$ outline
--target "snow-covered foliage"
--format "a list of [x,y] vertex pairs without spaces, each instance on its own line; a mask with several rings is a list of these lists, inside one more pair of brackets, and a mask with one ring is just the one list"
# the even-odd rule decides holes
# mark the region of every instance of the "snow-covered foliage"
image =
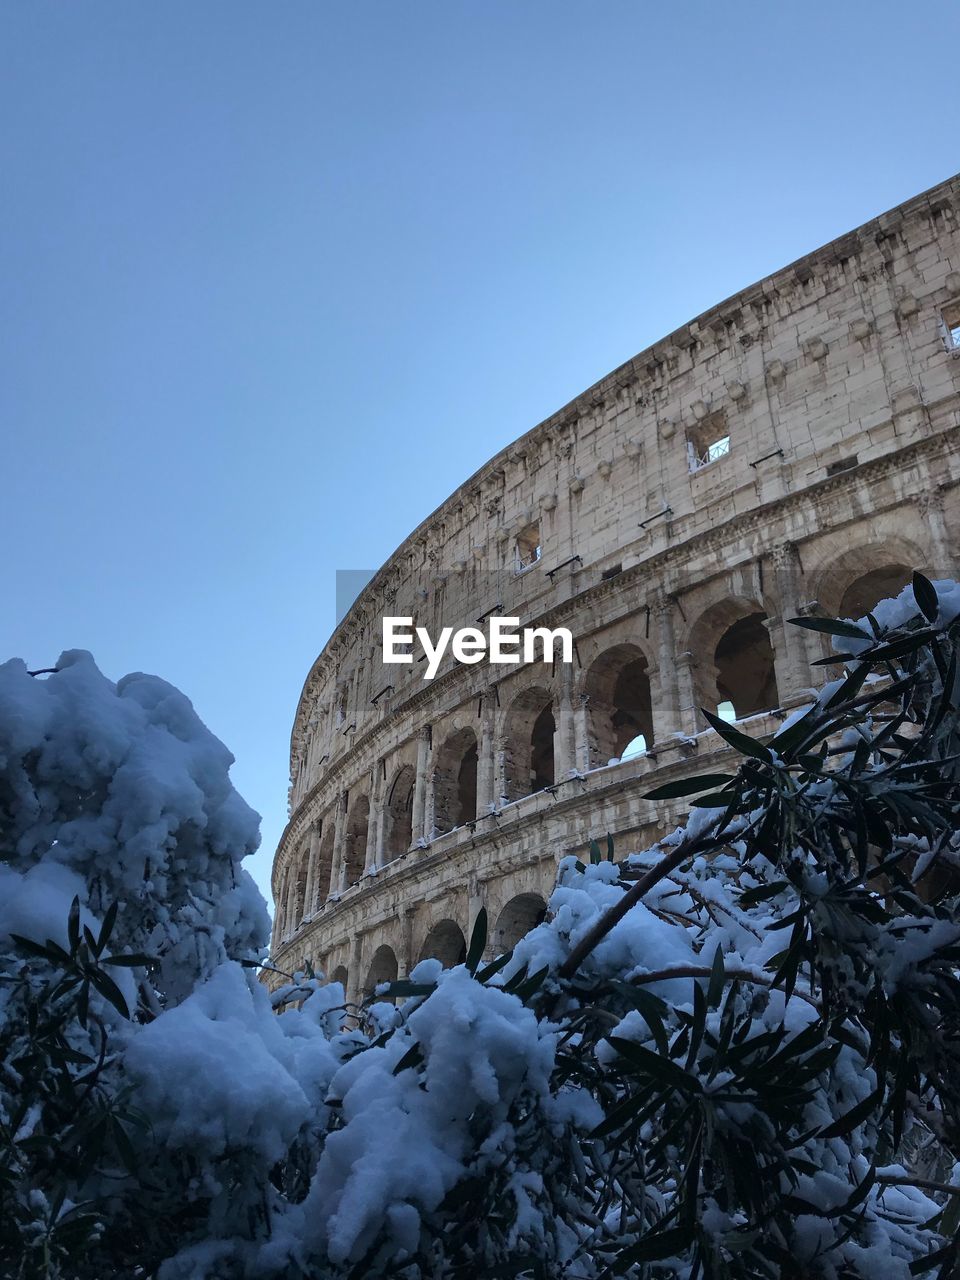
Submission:
[[764,743],[715,718],[714,726],[744,761],[730,774],[672,778],[653,798],[694,797],[691,820],[654,848],[617,859],[613,847],[562,863],[547,919],[506,956],[486,962],[482,913],[464,964],[447,971],[427,960],[362,1011],[347,1009],[340,985],[298,974],[271,999],[248,966],[265,939],[263,908],[238,863],[255,843],[255,821],[228,783],[229,756],[172,688],[142,675],[111,685],[84,655],[67,655],[46,679],[7,663],[0,676],[0,1272],[31,1277],[283,1278],[440,1278],[779,1277],[881,1280],[953,1274],[960,1190],[953,1173],[960,1120],[960,910],[957,896],[960,730],[957,588],[917,578],[911,595],[857,623],[804,619],[841,641],[843,674]]

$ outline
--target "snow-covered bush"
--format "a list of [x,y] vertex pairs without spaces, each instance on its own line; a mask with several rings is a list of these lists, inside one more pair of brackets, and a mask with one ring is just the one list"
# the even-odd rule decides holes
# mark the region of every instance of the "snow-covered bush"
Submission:
[[960,590],[916,577],[913,587],[860,622],[802,621],[834,635],[842,674],[763,743],[714,718],[714,728],[743,760],[735,772],[669,781],[653,798],[693,797],[691,821],[652,849],[616,859],[613,848],[562,864],[547,919],[508,955],[486,964],[482,913],[464,964],[447,971],[427,960],[385,994],[404,1002],[347,1010],[340,985],[298,974],[271,1000],[250,969],[266,941],[263,907],[238,862],[255,845],[255,821],[228,783],[229,756],[171,687],[142,675],[111,685],[84,655],[67,655],[48,678],[32,678],[19,663],[0,667],[0,1264],[3,1275],[89,1280],[96,1277],[468,1280],[506,1276],[600,1280],[605,1277],[948,1277],[957,1263],[960,1192],[953,1165],[960,1141],[960,915],[957,858],[960,799]]

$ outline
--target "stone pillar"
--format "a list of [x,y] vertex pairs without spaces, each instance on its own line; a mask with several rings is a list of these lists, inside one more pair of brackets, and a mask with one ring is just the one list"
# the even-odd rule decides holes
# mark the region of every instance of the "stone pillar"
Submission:
[[787,620],[799,615],[802,597],[801,582],[802,572],[795,544],[784,542],[773,547],[774,576],[779,617],[768,618],[766,624],[774,652],[777,683],[780,703],[785,706],[795,705],[803,700],[811,684],[811,674],[803,629],[791,625]]
[[573,668],[571,664],[562,663],[560,667],[560,683],[554,742],[554,781],[558,783],[568,778],[576,769],[573,676]]
[[676,682],[676,692],[679,714],[678,730],[690,736],[696,735],[705,725],[701,723],[699,712],[701,698],[698,692],[696,675],[698,665],[695,655],[688,651],[677,653],[675,660]]
[[583,774],[591,769],[590,749],[590,730],[589,709],[590,697],[586,693],[574,696],[572,709],[573,715],[574,762],[574,768]]
[[496,734],[494,748],[494,788],[495,804],[498,809],[508,802],[507,764],[508,742],[506,735],[502,730]]
[[347,792],[339,792],[337,800],[331,879],[331,894],[343,893],[346,888],[346,830],[347,808]]
[[675,603],[672,597],[663,593],[654,600],[653,605],[656,616],[658,660],[655,679],[653,669],[650,673],[654,740],[659,747],[665,745],[673,735],[684,731],[681,716],[674,620]]
[[436,836],[436,763],[431,754],[428,758],[426,772],[424,802],[423,835],[428,842]]
[[318,869],[319,847],[319,835],[315,822],[310,826],[308,865],[305,889],[305,903],[304,912],[305,918],[312,918],[315,910],[316,880]]
[[361,972],[362,952],[362,936],[359,934],[353,939],[350,964],[348,970],[347,997],[348,1002],[357,1003],[361,1000],[363,992],[363,976]]
[[416,959],[413,953],[413,927],[417,909],[416,905],[404,909],[402,920],[402,940],[400,962],[400,970],[401,976],[408,976],[415,965]]
[[412,840],[414,844],[425,836],[425,817],[428,774],[431,743],[431,726],[425,726],[420,733],[418,741],[416,774],[412,818]]
[[376,819],[374,825],[374,849],[372,866],[381,867],[385,862],[385,851],[387,820],[387,783],[385,777],[380,777],[379,781]]
[[920,513],[929,532],[930,556],[928,570],[936,578],[951,577],[955,576],[955,565],[956,556],[952,553],[949,534],[945,518],[943,493],[939,488],[935,487],[919,498]]
[[490,812],[491,808],[496,807],[495,788],[495,690],[489,689],[482,694],[480,736],[478,748],[477,797],[477,818]]
[[380,841],[379,831],[382,821],[382,811],[383,785],[379,767],[375,767],[370,788],[366,845],[364,861],[364,873],[368,872],[377,866]]
[[284,918],[284,926],[283,933],[284,939],[292,936],[298,922],[295,918],[296,891],[297,881],[295,862],[291,861],[288,867],[287,878],[286,903]]

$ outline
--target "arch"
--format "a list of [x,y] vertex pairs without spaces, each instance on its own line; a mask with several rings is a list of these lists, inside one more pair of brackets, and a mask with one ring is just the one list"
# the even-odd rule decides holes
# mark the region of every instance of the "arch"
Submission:
[[344,854],[344,887],[359,882],[364,873],[369,823],[369,798],[365,795],[357,798],[349,810],[346,827]]
[[428,933],[420,949],[418,960],[433,958],[440,960],[443,968],[447,969],[463,962],[466,957],[467,948],[464,934],[456,922],[450,919],[443,919],[435,924]]
[[494,947],[497,952],[502,953],[515,947],[522,937],[543,921],[546,914],[547,904],[541,895],[534,893],[523,893],[509,900],[498,915],[493,934]]
[[532,686],[517,696],[511,706],[506,719],[504,737],[504,794],[507,801],[513,801],[553,785],[555,780],[554,739],[556,727],[553,711],[553,699],[550,691],[540,686]]
[[345,994],[346,993],[348,981],[348,971],[345,966],[340,965],[332,973],[330,980],[334,982],[340,982],[343,986]]
[[[858,607],[863,599],[869,599],[873,586],[882,591],[867,606],[868,612],[895,584],[897,570],[906,575],[893,594],[897,594],[914,570],[926,567],[929,558],[919,544],[897,532],[877,536],[872,530],[873,536],[847,547],[821,564],[810,576],[812,597],[826,616],[863,617],[864,613],[843,612],[845,597],[850,597],[846,602],[849,607]],[[876,573],[872,586],[865,584],[859,601],[854,590],[858,582]]]
[[478,745],[477,735],[471,727],[465,727],[451,733],[445,740],[438,753],[434,776],[434,831],[442,834],[477,818],[477,791]]
[[390,946],[383,944],[377,948],[373,956],[368,970],[363,992],[364,998],[373,997],[376,986],[380,983],[396,981],[398,974],[398,961],[395,953]]
[[587,710],[590,727],[590,767],[604,766],[611,759],[638,754],[652,745],[654,740],[651,691],[646,654],[632,643],[619,643],[605,650],[591,665],[583,682],[582,691],[588,699]]
[[863,618],[874,609],[879,601],[896,596],[912,580],[912,571],[907,565],[891,563],[870,570],[856,578],[846,587],[840,599],[837,610],[839,617],[851,619]]
[[413,806],[416,778],[415,769],[409,765],[403,765],[396,773],[387,794],[384,817],[385,826],[383,846],[385,856],[398,856],[408,851],[413,841]]
[[745,595],[734,594],[716,601],[703,612],[690,628],[686,644],[695,659],[696,698],[698,704],[728,720],[738,719],[779,706],[772,642],[766,626],[767,614],[762,602]]
[[717,710],[731,703],[735,718],[740,719],[779,706],[780,701],[776,678],[774,652],[766,625],[766,614],[760,611],[744,615],[726,629],[719,639],[713,656],[716,673]]

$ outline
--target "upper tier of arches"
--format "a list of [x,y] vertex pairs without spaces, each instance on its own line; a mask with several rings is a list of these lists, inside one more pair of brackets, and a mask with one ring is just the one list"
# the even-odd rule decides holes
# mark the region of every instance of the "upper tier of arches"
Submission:
[[[629,361],[489,461],[413,533],[375,575],[345,616],[306,679],[291,739],[291,807],[294,812],[327,773],[425,695],[422,663],[392,667],[381,662],[380,618],[408,615],[435,634],[441,625],[472,625],[492,611],[529,620],[562,612],[582,595],[625,573],[664,580],[683,572],[683,548],[709,532],[719,545],[724,536],[782,506],[787,541],[811,518],[803,495],[839,484],[938,428],[956,394],[957,362],[943,335],[943,311],[960,298],[960,179],[952,179],[720,304]],[[770,617],[760,601],[754,619],[737,618],[757,639]]]

